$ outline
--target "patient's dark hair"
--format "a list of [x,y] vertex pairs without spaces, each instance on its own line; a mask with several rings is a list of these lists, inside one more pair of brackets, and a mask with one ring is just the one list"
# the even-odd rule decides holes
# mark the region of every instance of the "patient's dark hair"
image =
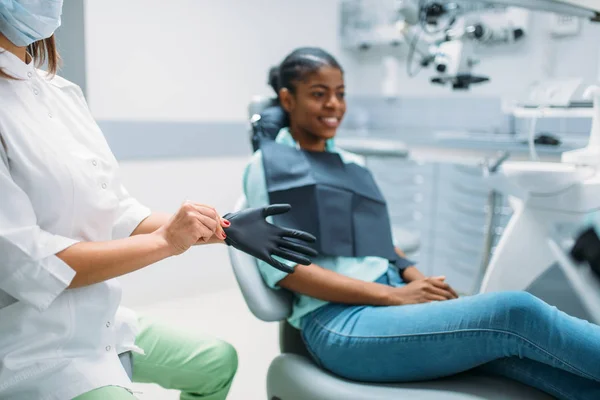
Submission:
[[310,74],[314,73],[320,68],[326,66],[338,69],[343,73],[342,67],[333,56],[322,49],[310,47],[303,47],[295,50],[285,58],[279,67],[270,68],[269,77],[269,83],[274,90],[278,93],[282,88],[286,88],[293,94],[295,90],[295,83],[306,79]]
[[268,83],[277,95],[279,94],[279,66],[274,66],[269,70]]

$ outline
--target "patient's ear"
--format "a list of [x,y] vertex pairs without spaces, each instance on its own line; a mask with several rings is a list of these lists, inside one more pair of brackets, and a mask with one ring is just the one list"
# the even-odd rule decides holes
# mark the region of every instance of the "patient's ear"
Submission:
[[286,88],[282,88],[279,92],[279,97],[280,103],[283,109],[287,112],[291,112],[294,106],[294,100],[295,100],[291,92]]

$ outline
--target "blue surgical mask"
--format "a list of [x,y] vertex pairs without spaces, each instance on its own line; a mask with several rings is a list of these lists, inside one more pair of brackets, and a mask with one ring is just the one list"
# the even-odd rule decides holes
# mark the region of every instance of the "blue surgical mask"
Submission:
[[61,23],[61,19],[63,0],[0,0],[0,32],[10,41],[17,46],[27,46],[37,41],[45,39],[52,36]]

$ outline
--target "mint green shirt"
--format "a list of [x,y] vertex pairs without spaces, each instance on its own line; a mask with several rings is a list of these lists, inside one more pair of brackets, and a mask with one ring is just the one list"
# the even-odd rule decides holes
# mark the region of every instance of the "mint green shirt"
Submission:
[[[321,256],[313,259],[313,263],[319,266],[349,277],[369,282],[375,281],[387,271],[389,264],[387,259],[376,257],[365,257],[361,258]],[[253,156],[246,168],[243,181],[245,195],[250,208],[269,206],[269,200],[262,160],[262,154],[259,149]],[[289,323],[296,328],[300,328],[300,322],[302,317],[328,303],[324,301],[300,294],[295,294],[295,298],[292,315],[288,319]],[[263,278],[269,287],[279,289],[278,282],[286,277],[287,273],[279,270],[262,261],[258,261],[258,267]],[[332,140],[328,140],[326,144],[326,151],[338,153],[345,164],[354,163],[364,166],[364,158],[337,148]],[[283,128],[279,133],[276,139],[277,143],[293,147],[298,147],[287,128]],[[277,258],[288,266],[295,267],[295,263]]]

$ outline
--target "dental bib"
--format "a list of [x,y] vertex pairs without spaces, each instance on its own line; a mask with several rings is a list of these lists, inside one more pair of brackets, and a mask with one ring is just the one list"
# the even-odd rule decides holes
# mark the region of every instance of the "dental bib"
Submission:
[[402,269],[415,264],[396,255],[392,238],[390,220],[385,200],[370,172],[365,168],[354,163],[345,164],[339,154],[328,152],[314,152],[302,150],[272,142],[261,145],[263,163],[270,203],[290,204],[293,208],[289,213],[274,216],[274,222],[278,225],[306,231],[318,237],[316,243],[311,245],[319,254],[327,256],[356,257],[376,256],[386,259]]

